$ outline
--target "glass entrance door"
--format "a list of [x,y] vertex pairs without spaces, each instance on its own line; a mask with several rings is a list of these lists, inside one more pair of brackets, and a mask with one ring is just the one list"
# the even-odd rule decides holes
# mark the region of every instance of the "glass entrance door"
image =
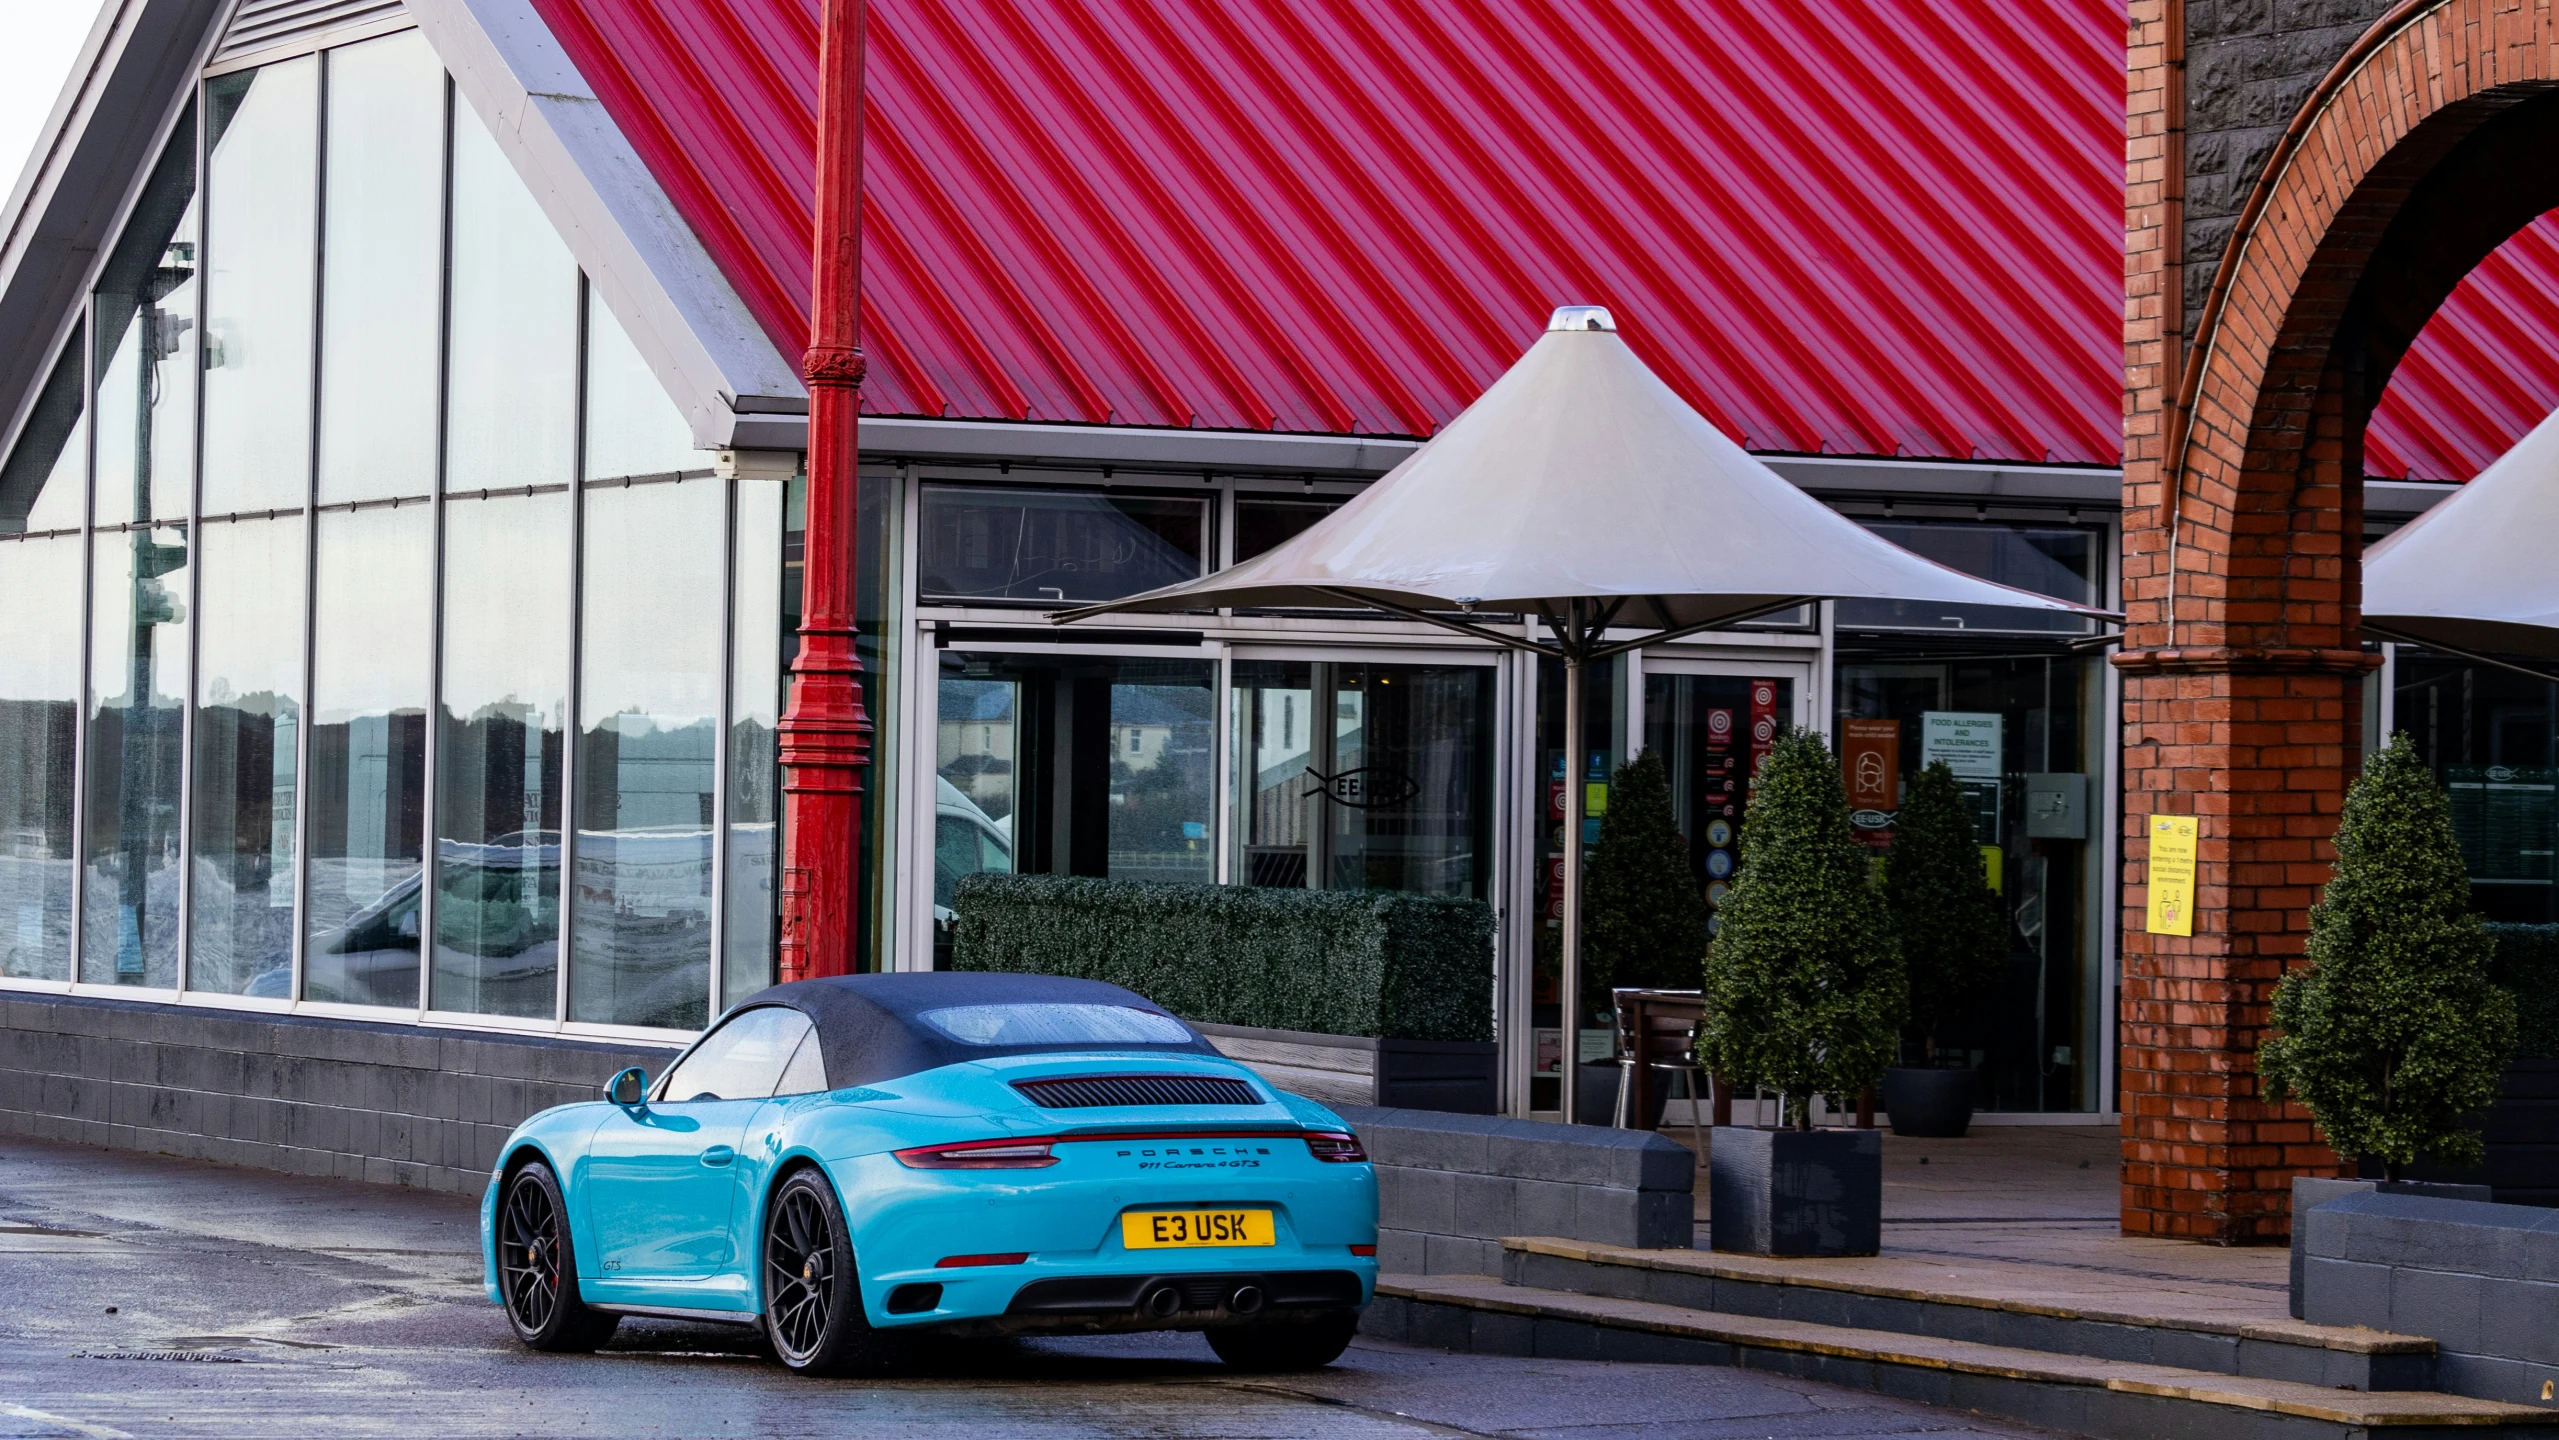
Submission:
[[[1672,808],[1694,882],[1711,905],[1720,903],[1740,867],[1740,836],[1756,769],[1784,729],[1808,722],[1809,667],[1800,661],[1673,657],[1648,651],[1638,665],[1585,688],[1585,819],[1580,837],[1587,867],[1612,802],[1619,766],[1646,750],[1660,759],[1666,769]],[[1529,1065],[1531,1110],[1554,1110],[1564,1046],[1560,997],[1562,884],[1568,791],[1563,752],[1560,674],[1541,665],[1540,770],[1542,776],[1537,925],[1530,1004],[1536,1041]],[[1585,973],[1580,988],[1580,1060],[1599,1065],[1610,1055],[1613,1020],[1611,981]],[[1615,977],[1614,984],[1695,990],[1702,983],[1703,953],[1693,957],[1660,957],[1647,974]]]

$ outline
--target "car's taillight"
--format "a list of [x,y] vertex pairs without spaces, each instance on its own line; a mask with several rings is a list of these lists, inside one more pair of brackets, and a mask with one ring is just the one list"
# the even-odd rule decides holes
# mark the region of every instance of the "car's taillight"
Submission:
[[1006,1266],[1022,1264],[1028,1259],[1027,1252],[961,1255],[945,1257],[936,1262],[936,1268],[953,1268],[987,1266]]
[[1050,1140],[987,1140],[911,1148],[894,1152],[895,1158],[906,1167],[924,1169],[1017,1169],[1042,1168],[1056,1164],[1059,1159],[1052,1152]]
[[1319,1161],[1330,1163],[1365,1163],[1368,1157],[1356,1137],[1348,1133],[1309,1133],[1305,1138],[1313,1157]]
[[1378,1248],[1375,1244],[1355,1244],[1348,1246],[1349,1253],[1356,1257],[1374,1257]]

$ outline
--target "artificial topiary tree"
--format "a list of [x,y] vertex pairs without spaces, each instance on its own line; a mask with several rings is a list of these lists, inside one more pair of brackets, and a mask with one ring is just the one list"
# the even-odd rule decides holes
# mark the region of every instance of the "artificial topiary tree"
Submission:
[[1990,887],[1964,793],[1949,767],[1940,760],[1927,766],[1912,782],[1895,817],[1893,842],[1882,862],[1884,899],[1897,937],[1909,989],[1912,1024],[1923,1033],[1929,1059],[1935,1061],[1939,1031],[1962,1017],[2001,976],[2008,949],[2008,925],[1997,894]]
[[2269,1099],[2298,1098],[2340,1155],[2377,1157],[2393,1181],[2420,1158],[2457,1166],[2480,1161],[2484,1145],[2463,1119],[2494,1101],[2517,1033],[2514,1000],[2487,978],[2494,942],[2469,907],[2469,882],[2446,799],[2404,732],[2370,758],[2345,801],[2336,837],[2335,874],[2312,913],[2307,965],[2284,976],[2272,1006],[2275,1034],[2259,1049],[2258,1071]]
[[1586,993],[1604,994],[1613,985],[1675,988],[1693,984],[1708,942],[1708,907],[1690,865],[1688,847],[1677,827],[1665,764],[1647,749],[1616,771],[1585,880],[1582,973]]
[[1813,1095],[1851,1096],[1873,1085],[1892,1062],[1908,1007],[1905,981],[1882,896],[1872,883],[1866,849],[1852,838],[1839,770],[1818,734],[1797,729],[1782,736],[1767,756],[1750,800],[1742,835],[1742,866],[1719,911],[1720,922],[1705,963],[1706,1018],[1700,1030],[1699,1056],[1706,1068],[1739,1084],[1777,1090],[1787,1125],[1809,1130]]

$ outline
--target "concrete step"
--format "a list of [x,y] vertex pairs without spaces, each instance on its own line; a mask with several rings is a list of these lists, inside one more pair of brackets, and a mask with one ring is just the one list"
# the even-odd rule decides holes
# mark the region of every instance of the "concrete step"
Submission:
[[1472,1353],[1652,1363],[1722,1364],[1786,1374],[2111,1440],[2447,1440],[2493,1430],[2499,1440],[2559,1440],[2559,1411],[2422,1392],[2362,1392],[2153,1364],[2139,1364],[1920,1335],[1695,1310],[1675,1305],[1507,1285],[1493,1276],[1383,1276],[1361,1330],[1377,1338]]
[[1800,1260],[1685,1250],[1644,1250],[1543,1238],[1505,1239],[1503,1280],[1538,1289],[1657,1303],[1692,1310],[1963,1341],[2009,1349],[2360,1391],[2434,1391],[2436,1345],[2426,1337],[2308,1324],[2285,1316],[2279,1296],[2236,1304],[2226,1288],[2145,1281],[2065,1266],[1960,1263],[1889,1256],[1851,1260]]

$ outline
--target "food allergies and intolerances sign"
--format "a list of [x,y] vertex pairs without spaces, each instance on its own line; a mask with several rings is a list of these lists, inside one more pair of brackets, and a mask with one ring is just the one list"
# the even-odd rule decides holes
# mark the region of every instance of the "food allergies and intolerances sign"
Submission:
[[1922,714],[1920,768],[1943,760],[1957,779],[1998,781],[2003,775],[2002,716],[1994,712],[1961,712],[1929,711]]
[[2148,821],[2147,902],[2146,933],[2181,936],[2192,936],[2198,844],[2198,820],[2192,816],[2152,815]]

